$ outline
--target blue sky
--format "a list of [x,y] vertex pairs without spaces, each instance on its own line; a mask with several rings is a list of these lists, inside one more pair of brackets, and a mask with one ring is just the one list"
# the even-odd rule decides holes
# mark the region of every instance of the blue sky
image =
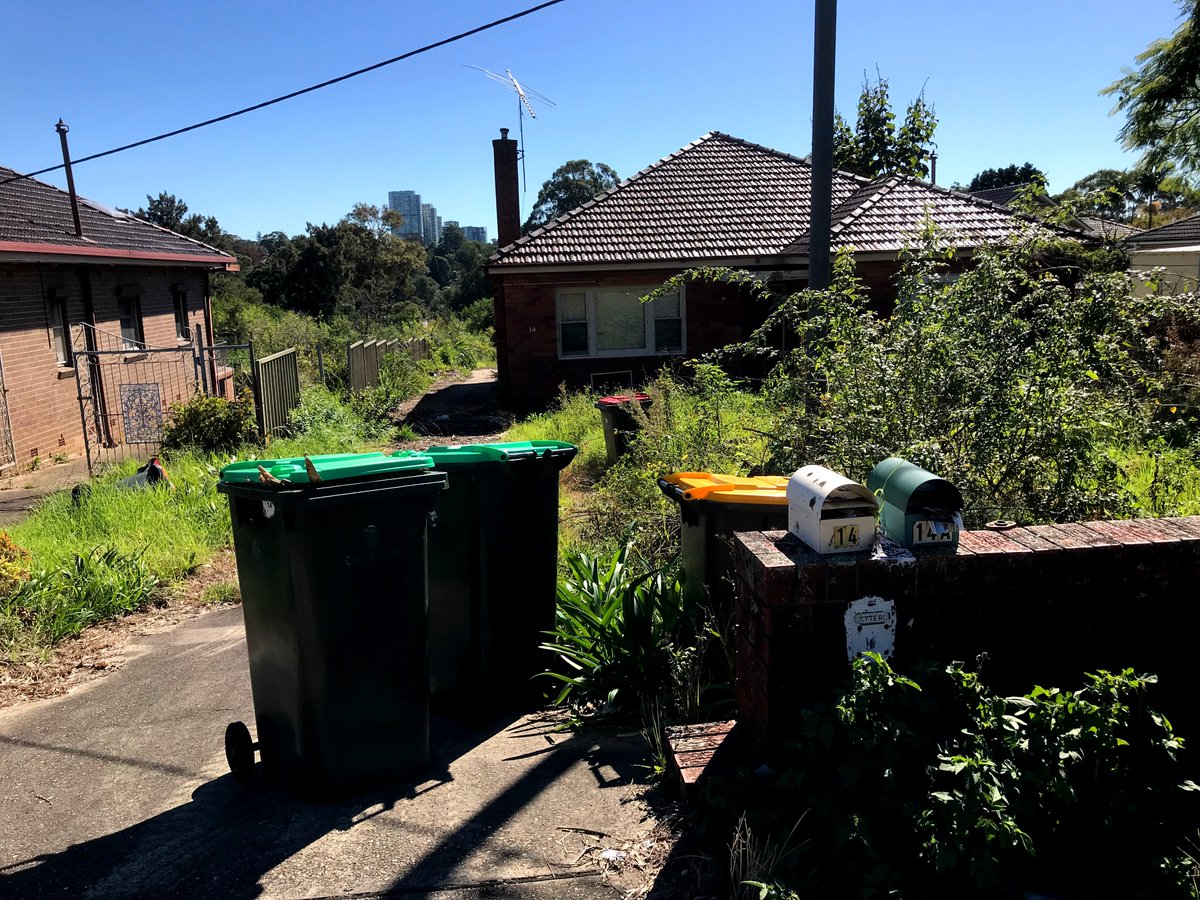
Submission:
[[[137,208],[146,195],[168,190],[235,233],[301,232],[307,222],[334,222],[358,202],[384,203],[388,190],[415,189],[446,218],[496,229],[490,141],[502,126],[517,131],[516,98],[467,64],[515,75],[557,103],[525,126],[528,174],[525,211],[554,167],[574,157],[606,162],[625,178],[712,129],[803,156],[810,145],[813,3],[763,0],[735,3],[698,0],[567,0],[562,4],[493,31],[239,119],[77,167],[79,193],[109,205]],[[68,121],[73,155],[79,157],[240,108],[384,59],[535,4],[505,0],[278,2],[190,4],[131,0],[15,0],[5,6],[6,49],[0,60],[0,80],[7,86],[0,164],[26,172],[61,162],[54,122]],[[898,112],[923,86],[938,115],[939,184],[968,180],[981,169],[1028,161],[1048,172],[1053,191],[1100,167],[1126,167],[1135,160],[1115,142],[1120,120],[1108,116],[1111,100],[1096,96],[1151,40],[1171,34],[1180,22],[1175,0],[972,3],[924,0],[907,3],[843,0],[838,11],[837,106],[852,113],[865,72],[888,77]],[[44,177],[61,186],[61,172]]]

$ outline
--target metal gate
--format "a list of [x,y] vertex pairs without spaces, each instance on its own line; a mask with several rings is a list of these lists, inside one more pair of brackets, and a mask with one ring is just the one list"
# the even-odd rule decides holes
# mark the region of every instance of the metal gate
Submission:
[[172,348],[126,347],[115,349],[84,349],[75,351],[79,403],[89,471],[129,458],[145,458],[159,451],[170,406],[207,394],[234,399],[242,388],[254,392],[252,345],[205,346],[196,344]]
[[12,466],[16,463],[15,451],[7,402],[7,389],[4,382],[3,362],[0,358],[0,471]]

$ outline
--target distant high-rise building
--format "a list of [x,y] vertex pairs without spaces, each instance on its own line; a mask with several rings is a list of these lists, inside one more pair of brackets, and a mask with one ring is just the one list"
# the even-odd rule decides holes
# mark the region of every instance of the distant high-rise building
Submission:
[[427,244],[437,244],[441,238],[441,226],[436,207],[426,203],[421,203],[420,207],[424,239]]
[[398,228],[393,230],[396,235],[403,237],[416,237],[424,240],[428,240],[423,224],[423,207],[420,195],[410,190],[403,191],[388,191],[388,205],[390,209],[400,213],[403,218],[403,222]]
[[488,243],[487,231],[486,227],[478,226],[463,226],[462,229],[465,239],[482,243]]

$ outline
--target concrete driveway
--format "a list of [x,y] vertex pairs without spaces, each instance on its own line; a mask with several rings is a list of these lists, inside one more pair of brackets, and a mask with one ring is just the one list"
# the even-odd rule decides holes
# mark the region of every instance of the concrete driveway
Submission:
[[[653,877],[631,864],[641,857],[654,825],[635,786],[645,747],[637,734],[559,734],[552,721],[532,716],[474,731],[434,718],[434,772],[425,780],[337,804],[307,805],[257,781],[246,785],[229,776],[223,753],[223,728],[234,719],[254,723],[240,608],[223,608],[129,647],[127,665],[62,697],[23,704],[0,713],[0,897],[372,897],[613,898],[646,886]],[[618,850],[616,863],[604,862],[603,850]]]

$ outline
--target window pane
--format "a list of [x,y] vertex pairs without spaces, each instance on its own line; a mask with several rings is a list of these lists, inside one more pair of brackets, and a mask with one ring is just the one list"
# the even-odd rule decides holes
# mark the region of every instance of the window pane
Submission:
[[187,296],[185,292],[176,292],[174,295],[175,315],[177,335],[179,339],[188,340],[191,338],[188,320],[187,309]]
[[680,316],[680,300],[678,292],[673,292],[662,296],[653,301],[654,317],[660,319],[678,319]]
[[565,322],[560,325],[561,354],[585,354],[589,353],[588,340],[588,328],[586,322]]
[[559,298],[560,321],[566,322],[571,321],[586,321],[586,294],[582,292],[560,293]]
[[657,352],[678,352],[682,350],[682,323],[680,319],[656,319],[655,324],[655,346]]
[[137,297],[120,297],[117,299],[121,334],[127,343],[141,343],[141,327]]
[[597,351],[623,350],[646,350],[645,309],[637,292],[617,292],[601,292],[597,294],[596,309]]

